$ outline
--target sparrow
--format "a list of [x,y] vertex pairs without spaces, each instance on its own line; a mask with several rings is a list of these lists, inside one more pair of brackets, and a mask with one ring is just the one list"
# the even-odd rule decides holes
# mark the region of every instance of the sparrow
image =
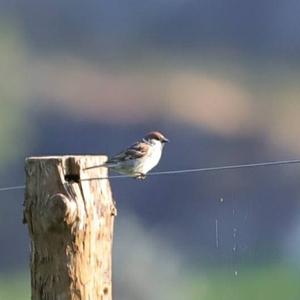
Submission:
[[158,164],[161,158],[162,153],[164,146],[169,140],[161,133],[157,131],[152,131],[139,141],[138,141],[123,151],[111,157],[103,164],[99,166],[92,166],[85,169],[90,169],[100,167],[106,167],[110,169],[115,172],[133,177],[137,179],[146,179],[146,174]]

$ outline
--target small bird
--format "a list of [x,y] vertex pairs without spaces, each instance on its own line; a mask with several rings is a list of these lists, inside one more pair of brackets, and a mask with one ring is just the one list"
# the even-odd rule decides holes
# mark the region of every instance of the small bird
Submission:
[[145,179],[147,173],[159,163],[165,143],[170,141],[161,133],[157,131],[152,131],[139,141],[138,141],[123,151],[116,155],[109,158],[103,165],[97,166],[92,166],[85,169],[90,169],[98,167],[106,167],[118,173],[126,175],[131,176],[137,179]]

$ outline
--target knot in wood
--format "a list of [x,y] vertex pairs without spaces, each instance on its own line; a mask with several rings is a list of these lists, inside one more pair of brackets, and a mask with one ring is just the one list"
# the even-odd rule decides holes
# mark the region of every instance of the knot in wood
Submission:
[[67,197],[61,193],[57,193],[49,198],[47,202],[46,214],[45,219],[46,224],[46,228],[51,229],[62,229],[62,225],[67,225],[71,226],[75,222],[77,215],[77,207],[75,201]]

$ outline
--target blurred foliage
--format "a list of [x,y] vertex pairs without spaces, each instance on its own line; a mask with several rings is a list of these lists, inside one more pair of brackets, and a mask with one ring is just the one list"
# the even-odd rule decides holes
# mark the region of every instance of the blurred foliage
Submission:
[[[29,147],[30,154],[112,152],[139,136],[146,129],[159,128],[171,136],[172,144],[160,165],[162,169],[185,168],[189,166],[207,166],[232,162],[245,162],[290,157],[292,151],[298,155],[300,147],[299,30],[299,3],[293,0],[271,5],[268,0],[243,3],[187,0],[183,1],[133,1],[129,3],[66,1],[16,1],[2,0],[0,4],[0,104],[0,162],[2,178],[6,180],[14,174],[12,184],[21,182],[21,163],[16,171],[4,165],[18,161],[26,154],[25,147]],[[119,201],[120,216],[126,208],[140,217],[146,225],[125,223],[118,217],[115,239],[116,243],[114,260],[115,292],[120,300],[201,299],[209,300],[266,299],[299,299],[298,276],[296,271],[279,265],[263,268],[269,258],[286,248],[286,237],[291,237],[293,250],[299,248],[297,224],[299,219],[299,195],[298,172],[287,168],[280,171],[240,172],[217,176],[152,179],[141,185],[128,181],[114,183],[114,193]],[[22,193],[1,194],[5,201],[0,201],[0,222],[3,228],[10,228],[0,232],[1,246],[0,267],[0,299],[30,299],[29,275],[21,273],[4,273],[4,269],[22,268],[27,260],[27,233],[20,221],[22,217]],[[232,228],[239,228],[239,244],[248,246],[247,251],[240,251],[241,258],[254,258],[263,266],[239,269],[236,277],[233,270],[201,268],[191,278],[191,270],[184,269],[177,253],[193,262],[197,259],[213,265],[232,259]],[[223,240],[223,251],[227,256],[218,256],[214,245],[216,216],[223,222],[218,231]],[[221,207],[212,201],[221,196],[226,200]],[[187,210],[182,207],[182,198],[187,200]],[[179,241],[176,247],[167,246],[172,241]],[[98,142],[101,136],[106,136],[106,142]],[[259,250],[265,243],[268,247],[266,251]],[[191,211],[197,213],[195,218],[191,218]],[[210,262],[201,251],[211,258]],[[149,234],[155,227],[157,232]]]
[[29,274],[21,273],[10,273],[8,274],[0,273],[0,299],[11,300],[26,300],[30,299],[30,281]]
[[0,66],[0,117],[1,121],[0,132],[0,141],[1,145],[0,152],[0,164],[6,163],[10,160],[14,159],[18,156],[22,156],[25,146],[28,141],[29,134],[32,130],[31,125],[26,112],[26,100],[29,94],[27,80],[28,76],[26,73],[26,51],[24,46],[24,42],[19,32],[15,28],[17,27],[1,23],[0,26]]
[[[195,300],[203,299],[208,300],[250,300],[254,299],[258,300],[273,299],[271,300],[294,299],[299,299],[300,292],[299,279],[299,271],[278,265],[272,266],[246,268],[239,270],[236,275],[228,270],[212,270],[205,274],[196,274],[189,281],[185,282],[188,277],[183,278],[186,287],[184,291],[179,286],[175,285],[171,288],[164,289],[164,281],[161,282],[161,289],[164,293],[164,300],[172,299]],[[11,300],[26,300],[30,299],[30,279],[28,274],[20,273],[15,274],[0,274],[0,299]],[[119,295],[120,299],[125,300],[142,300],[136,296],[136,285],[130,282],[130,276],[126,276],[128,277],[123,279],[125,285],[127,281],[127,294]],[[118,289],[118,283],[114,283],[114,289]],[[151,281],[147,282],[151,289]],[[185,295],[179,297],[175,295]]]
[[254,300],[252,299],[261,300],[270,299],[274,300],[291,299],[299,299],[300,294],[299,277],[299,271],[279,265],[275,265],[271,266],[265,266],[246,268],[239,270],[215,270],[207,273],[206,276],[201,275],[201,276],[192,279],[192,283],[189,287],[189,295],[187,299],[196,300],[200,299],[211,300]]

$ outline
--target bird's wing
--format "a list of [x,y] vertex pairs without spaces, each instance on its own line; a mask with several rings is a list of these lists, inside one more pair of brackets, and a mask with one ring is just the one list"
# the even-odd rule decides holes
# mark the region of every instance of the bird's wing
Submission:
[[141,142],[136,142],[136,143],[132,145],[124,151],[110,158],[106,163],[113,163],[123,161],[131,160],[141,158],[146,155],[149,150],[149,146],[150,147],[147,143]]

